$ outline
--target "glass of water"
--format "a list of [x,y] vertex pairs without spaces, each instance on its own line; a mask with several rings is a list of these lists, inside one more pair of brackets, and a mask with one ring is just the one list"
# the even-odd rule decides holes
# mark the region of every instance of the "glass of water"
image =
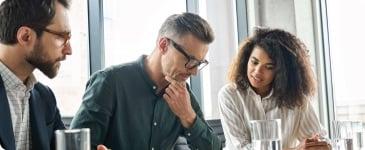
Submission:
[[353,125],[351,121],[343,121],[335,120],[331,123],[333,123],[333,128],[332,133],[333,131],[332,144],[332,148],[335,150],[354,150],[353,131]]
[[352,124],[353,139],[353,143],[354,149],[359,150],[365,150],[365,138],[364,123],[360,121],[353,121]]
[[81,129],[75,129],[57,130],[55,131],[56,141],[56,150],[90,150],[90,132],[89,128],[83,128]]
[[279,119],[275,119],[273,120],[254,120],[250,121],[250,126],[251,138],[252,142],[251,146],[253,150],[280,150],[282,149],[281,142],[281,120]]

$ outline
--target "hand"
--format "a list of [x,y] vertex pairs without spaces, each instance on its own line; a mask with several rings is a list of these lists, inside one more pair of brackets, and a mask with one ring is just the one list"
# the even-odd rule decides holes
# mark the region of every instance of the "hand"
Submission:
[[111,150],[106,147],[107,146],[102,145],[98,145],[97,148],[97,150]]
[[315,134],[312,138],[306,139],[301,143],[300,150],[331,150],[331,148],[330,144],[325,141],[322,141],[318,139],[321,137],[317,134]]
[[165,90],[165,95],[164,93],[163,97],[167,103],[171,110],[180,120],[182,124],[185,128],[190,128],[193,124],[196,118],[196,114],[191,105],[190,96],[188,91],[187,91],[185,82],[179,82],[175,80],[170,77],[166,76],[165,78],[170,84]]

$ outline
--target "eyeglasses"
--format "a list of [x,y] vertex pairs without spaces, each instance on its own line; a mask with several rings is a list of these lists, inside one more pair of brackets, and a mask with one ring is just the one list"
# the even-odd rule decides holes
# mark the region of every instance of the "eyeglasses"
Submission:
[[64,46],[68,44],[70,40],[71,36],[71,32],[60,32],[45,28],[41,29],[44,31],[60,37],[63,39],[63,42],[61,46]]
[[49,33],[57,36],[63,39],[62,42],[63,43],[59,46],[64,46],[68,44],[71,38],[71,32],[61,32],[52,30],[45,27],[41,27],[40,25],[28,25],[29,27],[38,29]]
[[185,68],[190,69],[194,69],[192,68],[198,67],[198,70],[200,70],[206,66],[207,66],[209,62],[208,61],[204,59],[205,60],[199,60],[194,57],[194,56],[187,54],[186,50],[184,50],[184,48],[171,39],[167,38],[167,40],[171,41],[172,44],[174,48],[182,54],[183,54],[184,57],[188,60],[185,64]]

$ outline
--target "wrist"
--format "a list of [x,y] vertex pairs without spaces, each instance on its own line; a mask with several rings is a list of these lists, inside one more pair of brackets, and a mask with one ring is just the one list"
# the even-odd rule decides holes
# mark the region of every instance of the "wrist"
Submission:
[[182,124],[185,128],[191,128],[195,122],[196,118],[197,117],[195,112],[192,113],[192,114],[180,119]]

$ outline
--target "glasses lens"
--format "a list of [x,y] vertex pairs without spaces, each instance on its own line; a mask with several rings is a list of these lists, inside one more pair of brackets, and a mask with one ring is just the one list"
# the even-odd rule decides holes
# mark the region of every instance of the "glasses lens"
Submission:
[[186,67],[186,68],[191,69],[196,67],[200,65],[200,62],[196,60],[192,59],[191,59],[187,62]]
[[70,40],[71,39],[67,37],[64,42],[62,46],[66,46],[69,42]]
[[198,70],[200,70],[204,68],[204,67],[208,65],[208,63],[206,62],[201,63],[198,67]]
[[194,67],[198,67],[198,70],[200,70],[206,66],[208,64],[207,61],[201,61],[203,62],[196,60],[192,59],[186,64],[186,68],[191,69],[196,68]]

